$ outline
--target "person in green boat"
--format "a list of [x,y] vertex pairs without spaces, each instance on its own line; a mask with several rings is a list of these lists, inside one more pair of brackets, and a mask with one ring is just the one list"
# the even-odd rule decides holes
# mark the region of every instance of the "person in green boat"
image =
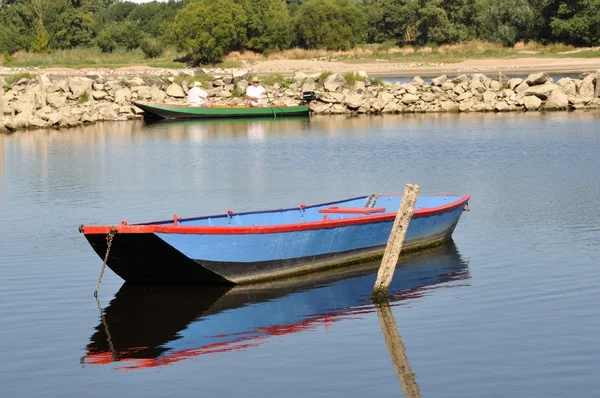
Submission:
[[246,92],[246,107],[262,107],[263,105],[261,101],[262,99],[262,95],[267,91],[260,85],[260,81],[257,77],[253,77],[251,81],[253,83],[247,87]]
[[189,90],[188,94],[187,101],[188,106],[195,107],[212,107],[213,105],[212,101],[208,97],[208,93],[202,89],[202,83],[197,81],[192,84],[193,87]]

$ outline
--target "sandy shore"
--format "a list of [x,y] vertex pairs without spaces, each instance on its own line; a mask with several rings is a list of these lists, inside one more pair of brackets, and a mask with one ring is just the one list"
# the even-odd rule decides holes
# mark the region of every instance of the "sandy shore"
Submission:
[[[552,74],[594,72],[600,69],[600,57],[594,58],[532,58],[498,59],[480,59],[466,60],[458,63],[444,64],[410,62],[406,63],[383,61],[364,61],[348,62],[317,60],[269,60],[243,65],[256,74],[261,75],[280,73],[286,76],[290,76],[296,71],[302,71],[308,73],[328,71],[335,73],[343,73],[353,71],[364,71],[373,76],[438,76],[443,74],[452,75],[479,73],[490,74],[500,72],[506,75],[525,75],[536,72],[545,72]],[[83,76],[87,73],[101,72],[106,75],[163,75],[174,71],[168,69],[151,67],[143,65],[134,65],[115,69],[101,68],[85,68],[79,69],[56,67],[33,69],[53,75]],[[0,68],[0,75],[25,71],[29,68]],[[193,68],[188,68],[189,73],[193,73]]]
[[525,74],[543,71],[549,73],[595,72],[600,68],[600,57],[596,58],[528,58],[506,59],[486,59],[466,60],[460,63],[446,64],[429,64],[389,62],[385,61],[377,62],[337,62],[313,60],[281,60],[265,61],[254,64],[250,67],[255,73],[262,74],[277,73],[290,74],[297,70],[308,72],[328,71],[339,73],[362,70],[371,75],[391,76],[396,75],[418,75],[425,76],[447,74],[476,73],[478,72],[485,73],[501,72],[505,74]]

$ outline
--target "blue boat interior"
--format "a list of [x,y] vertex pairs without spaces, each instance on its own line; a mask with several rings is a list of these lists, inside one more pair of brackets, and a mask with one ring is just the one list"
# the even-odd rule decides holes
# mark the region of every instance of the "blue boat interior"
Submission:
[[[186,218],[178,219],[178,225],[203,227],[214,226],[228,227],[239,226],[247,227],[256,226],[266,226],[312,222],[317,222],[325,220],[335,220],[368,216],[387,213],[396,213],[401,203],[401,196],[382,195],[375,198],[365,196],[311,206],[300,206],[293,208],[226,214],[193,218]],[[433,208],[449,204],[462,197],[454,195],[441,195],[439,196],[419,196],[414,210]],[[137,225],[173,225],[174,220],[161,221],[139,224]],[[368,206],[370,200],[375,202],[372,206]]]

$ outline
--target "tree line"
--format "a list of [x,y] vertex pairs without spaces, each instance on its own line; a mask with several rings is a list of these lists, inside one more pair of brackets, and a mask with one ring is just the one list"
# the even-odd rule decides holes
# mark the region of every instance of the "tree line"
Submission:
[[394,45],[438,45],[478,39],[501,43],[509,47],[520,41],[535,41],[543,43],[561,42],[578,46],[600,45],[600,0],[265,0],[192,0],[139,3],[115,0],[0,0],[0,53],[12,53],[23,50],[37,52],[96,46],[106,53],[119,49],[142,49],[148,58],[159,56],[165,46],[177,46],[191,63],[215,62],[231,51],[251,50],[263,54],[295,47],[311,49],[345,50],[364,43],[390,43]]

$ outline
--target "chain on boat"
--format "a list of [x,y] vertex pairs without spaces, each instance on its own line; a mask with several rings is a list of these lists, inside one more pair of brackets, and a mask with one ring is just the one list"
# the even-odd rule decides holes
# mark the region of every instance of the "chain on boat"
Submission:
[[378,194],[371,194],[368,198],[366,205],[365,203],[365,208],[373,208],[379,196]]
[[107,248],[98,281],[94,292],[94,296],[97,297],[99,289],[107,263],[107,262],[111,248],[113,239],[117,232],[116,228],[112,227],[110,231],[106,236]]

